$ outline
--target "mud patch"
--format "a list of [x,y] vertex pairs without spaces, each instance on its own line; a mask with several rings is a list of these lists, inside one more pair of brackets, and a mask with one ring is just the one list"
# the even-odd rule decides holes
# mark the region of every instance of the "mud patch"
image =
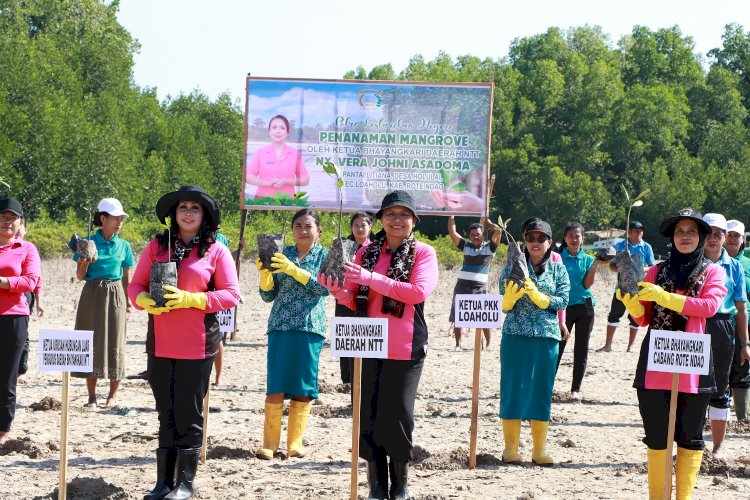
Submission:
[[215,439],[209,436],[207,446],[207,459],[221,459],[230,460],[254,458],[256,449],[260,447],[260,442],[254,439],[250,440]]
[[52,397],[46,396],[38,402],[32,403],[28,406],[34,411],[41,411],[60,410],[62,405],[60,401]]
[[322,381],[318,381],[318,387],[319,393],[328,394],[340,393],[345,394],[349,394],[351,390],[351,384],[332,384]]
[[325,405],[318,406],[313,406],[311,410],[311,414],[324,418],[348,418],[352,417],[352,410],[350,406],[340,407],[332,407]]
[[33,459],[43,458],[43,457],[47,456],[50,449],[50,445],[41,445],[35,442],[30,437],[22,437],[24,438],[10,439],[0,446],[0,456],[15,453],[23,455]]
[[477,454],[476,459],[477,466],[488,466],[492,467],[502,465],[503,463],[502,459],[495,456],[491,454],[485,453]]
[[459,448],[450,452],[446,452],[433,454],[416,465],[416,467],[426,470],[457,470],[466,468],[468,466],[469,456],[469,451],[465,448]]
[[[107,482],[100,478],[91,478],[77,477],[68,483],[67,492],[68,498],[79,500],[128,500],[130,497],[124,489],[113,484]],[[58,491],[56,488],[55,491],[49,495],[41,497],[35,497],[34,500],[58,499]]]
[[727,432],[741,434],[750,434],[750,420],[745,420],[739,421],[732,421],[728,422],[727,428]]

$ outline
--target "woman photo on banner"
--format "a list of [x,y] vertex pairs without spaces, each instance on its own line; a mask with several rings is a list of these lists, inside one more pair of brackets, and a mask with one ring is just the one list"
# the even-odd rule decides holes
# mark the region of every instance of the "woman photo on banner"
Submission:
[[[672,443],[667,443],[672,381],[672,373],[647,370],[650,337],[652,330],[665,330],[701,334],[706,332],[706,320],[717,312],[726,294],[723,269],[704,257],[704,244],[712,229],[697,211],[687,208],[661,222],[659,229],[660,234],[671,241],[670,257],[649,269],[636,294],[632,296],[617,289],[616,296],[623,303],[631,317],[641,326],[647,326],[648,330],[642,342],[634,382],[645,433],[644,442],[647,446],[647,457],[649,498],[662,498],[664,492],[667,455]],[[677,444],[676,475],[676,498],[691,498],[701,463],[704,449],[703,432],[709,400],[716,387],[711,356],[708,375],[680,374],[679,379],[674,437]]]
[[[560,255],[569,277],[570,285],[570,290],[565,322],[567,331],[575,335],[573,370],[571,388],[571,396],[575,399],[581,399],[580,392],[583,378],[586,372],[590,338],[594,323],[595,315],[595,303],[593,295],[590,289],[594,282],[597,268],[601,265],[607,265],[606,261],[596,259],[582,250],[584,230],[583,226],[577,222],[569,222],[564,229]],[[563,338],[560,343],[557,364],[558,370],[568,339]]]
[[20,362],[28,334],[28,325],[30,313],[25,294],[34,290],[41,277],[41,265],[38,251],[34,245],[16,236],[20,227],[24,213],[21,203],[14,198],[0,199],[0,445],[6,442],[15,416],[17,380]]
[[409,462],[413,456],[414,404],[427,350],[428,334],[424,311],[424,303],[436,287],[438,279],[438,266],[435,250],[430,246],[416,240],[412,231],[419,220],[414,200],[408,192],[398,190],[386,194],[376,215],[384,229],[372,237],[370,244],[358,251],[354,262],[345,264],[344,285],[329,276],[319,275],[318,280],[326,285],[338,301],[356,312],[357,317],[386,318],[388,322],[388,359],[363,359],[362,364],[359,454],[367,462],[367,478],[370,490],[368,498],[385,499],[398,499],[409,498],[407,486]]
[[86,378],[88,400],[85,406],[97,407],[96,383],[99,378],[109,379],[109,392],[105,403],[107,407],[116,407],[116,397],[121,381],[125,375],[125,354],[127,321],[131,306],[126,294],[134,259],[130,244],[118,235],[127,216],[119,200],[112,198],[104,198],[99,203],[93,217],[93,225],[101,227],[89,238],[95,243],[97,252],[89,259],[81,258],[77,252],[72,256],[76,263],[76,276],[79,281],[85,281],[76,312],[75,330],[93,330],[93,371],[89,373],[71,373],[73,377]]
[[[149,243],[139,259],[128,293],[136,308],[146,310],[149,314],[146,348],[147,354],[147,376],[154,398],[159,419],[158,446],[156,450],[157,480],[151,492],[145,496],[145,500],[191,498],[195,492],[195,478],[203,436],[203,401],[208,390],[213,363],[222,336],[216,313],[237,306],[240,296],[236,267],[228,248],[215,240],[215,232],[220,222],[220,212],[217,202],[199,186],[183,186],[179,190],[165,194],[157,202],[156,213],[159,220],[170,227]],[[177,267],[177,286],[164,285],[166,305],[159,307],[149,293],[152,264],[175,262]]]
[[523,460],[518,450],[522,420],[530,420],[533,445],[532,458],[533,463],[544,466],[552,465],[555,461],[546,453],[546,444],[559,346],[562,336],[557,313],[567,307],[570,286],[568,275],[564,264],[551,261],[552,247],[552,230],[548,223],[540,219],[532,218],[527,220],[523,230],[525,245],[524,251],[529,277],[522,283],[510,280],[511,263],[505,266],[500,277],[500,292],[503,296],[502,309],[506,314],[500,348],[501,377],[500,386],[500,415],[504,440],[503,461],[511,463]]
[[325,297],[329,295],[329,291],[310,276],[316,276],[328,252],[319,243],[321,232],[320,218],[316,212],[310,209],[302,209],[294,214],[291,224],[295,244],[284,247],[282,253],[276,253],[272,258],[272,271],[264,268],[259,258],[255,262],[260,274],[260,297],[265,302],[274,302],[268,319],[267,334],[268,338],[266,392],[263,437],[263,446],[256,451],[257,458],[268,460],[274,458],[280,445],[281,425],[285,399],[290,399],[287,440],[287,457],[303,457],[306,453],[302,442],[313,399],[318,399],[318,368],[320,355],[327,332],[327,321],[325,307]]
[[[371,231],[374,221],[372,216],[365,212],[357,212],[351,215],[350,224],[351,232],[349,239],[355,241],[357,251],[362,247],[367,245],[370,241]],[[341,379],[343,384],[350,384],[352,380],[353,358],[347,357],[340,357]],[[342,317],[347,317],[354,316],[354,311],[343,304],[336,301],[335,312],[335,316]]]
[[290,132],[289,120],[283,115],[276,115],[269,120],[268,133],[272,143],[258,149],[248,163],[246,169],[246,183],[257,187],[253,198],[275,197],[278,193],[294,196],[297,186],[305,186],[309,184],[310,177],[299,150],[286,144],[286,140]]

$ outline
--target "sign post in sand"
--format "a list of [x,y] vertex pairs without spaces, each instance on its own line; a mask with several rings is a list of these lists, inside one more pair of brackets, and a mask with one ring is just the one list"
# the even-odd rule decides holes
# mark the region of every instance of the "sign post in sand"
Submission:
[[476,328],[475,336],[472,391],[472,400],[470,434],[470,445],[469,470],[476,467],[476,457],[478,422],[479,390],[479,381],[481,357],[481,328],[501,328],[503,315],[501,311],[502,296],[497,294],[456,294],[454,307],[455,313],[455,328]]
[[352,442],[350,495],[352,500],[357,500],[359,445],[361,386],[361,374],[362,358],[388,359],[388,323],[386,318],[332,317],[330,324],[331,338],[330,336],[331,354],[335,357],[354,357],[354,365],[352,375]]
[[709,371],[711,348],[711,335],[657,330],[651,330],[650,335],[647,370],[654,371],[672,373],[672,379],[669,418],[667,440],[667,450],[664,483],[664,499],[669,500],[671,496],[673,445],[675,429],[677,399],[679,380],[679,374],[707,375]]
[[68,441],[69,387],[70,372],[91,372],[93,368],[93,331],[39,330],[39,372],[63,371],[62,385],[60,455],[58,497],[62,500],[67,499],[67,445]]

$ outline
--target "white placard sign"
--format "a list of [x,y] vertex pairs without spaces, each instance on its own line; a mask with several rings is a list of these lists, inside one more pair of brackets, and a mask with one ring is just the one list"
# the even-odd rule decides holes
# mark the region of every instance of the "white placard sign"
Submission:
[[388,323],[386,318],[333,317],[330,323],[331,341],[331,354],[335,357],[352,357],[388,359]]
[[458,328],[501,328],[503,319],[501,308],[502,295],[496,294],[456,294],[454,306],[454,326]]
[[93,331],[40,330],[38,343],[39,371],[81,372],[83,373],[92,372],[93,366]]
[[709,367],[711,351],[711,335],[657,330],[651,330],[650,335],[647,369],[651,371],[705,375],[709,373]]
[[221,333],[232,333],[234,329],[235,315],[235,307],[230,309],[217,312],[216,316],[219,322],[220,330]]

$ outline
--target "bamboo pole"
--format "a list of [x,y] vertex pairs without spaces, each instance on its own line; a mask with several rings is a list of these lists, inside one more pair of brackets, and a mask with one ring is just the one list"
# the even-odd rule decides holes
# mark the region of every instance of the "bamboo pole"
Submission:
[[358,474],[360,419],[361,389],[361,381],[362,359],[355,356],[353,365],[352,382],[352,444],[351,448],[352,452],[351,461],[351,477],[350,494],[351,500],[357,500],[358,496],[357,492],[358,486]]

